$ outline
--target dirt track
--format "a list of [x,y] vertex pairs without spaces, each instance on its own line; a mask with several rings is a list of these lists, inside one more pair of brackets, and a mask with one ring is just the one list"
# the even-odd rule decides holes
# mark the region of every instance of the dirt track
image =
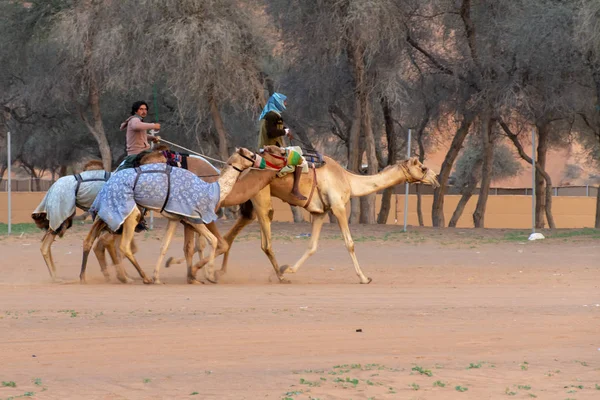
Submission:
[[[88,285],[51,283],[39,251],[39,233],[1,239],[0,318],[0,381],[17,387],[0,386],[0,399],[28,394],[38,399],[497,399],[501,398],[600,399],[600,240],[591,238],[548,239],[539,243],[505,239],[505,231],[413,229],[407,237],[395,226],[353,227],[358,258],[366,275],[373,278],[371,285],[359,285],[345,248],[334,227],[327,227],[319,250],[292,279],[292,285],[278,284],[260,247],[255,224],[232,250],[230,273],[219,285],[186,286],[184,266],[163,270],[164,286],[144,286],[138,278],[133,285],[103,282],[96,262],[91,258]],[[60,278],[73,281],[78,275],[83,227],[79,225],[53,246]],[[275,248],[281,263],[296,261],[305,249],[308,241],[294,236],[310,231],[307,225],[275,224]],[[138,258],[149,273],[159,249],[159,231],[140,236]],[[169,254],[180,255],[181,231]],[[130,276],[135,270],[126,264]]]

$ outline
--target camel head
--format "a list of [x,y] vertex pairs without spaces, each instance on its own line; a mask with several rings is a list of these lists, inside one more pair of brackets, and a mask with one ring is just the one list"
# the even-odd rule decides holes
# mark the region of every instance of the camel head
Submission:
[[102,170],[104,169],[102,161],[98,160],[90,160],[92,161],[88,161],[83,167],[83,170],[86,171],[98,170]]
[[262,159],[259,155],[245,148],[236,148],[235,153],[231,155],[227,161],[227,165],[231,166],[235,169],[240,172],[254,166],[260,165]]
[[150,164],[157,163],[164,163],[168,162],[162,150],[155,150],[143,156],[140,161],[140,165]]
[[425,166],[419,161],[417,157],[411,157],[410,159],[400,162],[402,168],[406,176],[409,183],[422,183],[431,185],[434,187],[439,187],[439,184],[437,180],[437,174],[432,170]]
[[288,162],[286,149],[275,145],[268,145],[259,150],[259,155],[263,157],[264,162],[261,163],[259,168],[263,169],[267,168],[279,170],[286,166]]

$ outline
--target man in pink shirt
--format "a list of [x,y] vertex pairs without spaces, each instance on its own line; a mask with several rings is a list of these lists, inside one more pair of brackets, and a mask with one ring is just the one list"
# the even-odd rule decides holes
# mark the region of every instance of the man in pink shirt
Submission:
[[146,123],[142,121],[148,115],[148,105],[143,101],[137,101],[132,106],[131,116],[120,125],[120,130],[126,130],[126,146],[127,156],[136,155],[145,150],[150,150],[149,142],[158,142],[161,138],[158,136],[152,136],[146,132],[150,129],[160,130],[160,124],[156,123]]

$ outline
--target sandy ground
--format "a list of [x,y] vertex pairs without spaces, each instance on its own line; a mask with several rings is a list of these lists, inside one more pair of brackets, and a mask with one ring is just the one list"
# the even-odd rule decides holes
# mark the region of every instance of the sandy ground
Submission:
[[[42,399],[498,399],[510,398],[573,399],[600,399],[600,239],[567,237],[535,242],[505,239],[508,231],[486,230],[440,230],[412,228],[407,236],[396,226],[353,227],[357,255],[366,275],[373,278],[371,285],[360,285],[345,248],[334,226],[327,226],[318,252],[292,278],[293,284],[278,284],[261,248],[256,224],[233,247],[229,274],[217,285],[186,285],[184,265],[163,270],[164,285],[122,284],[115,281],[104,283],[96,261],[90,257],[87,286],[76,283],[81,255],[81,242],[87,226],[77,226],[53,246],[59,274],[68,283],[52,284],[39,251],[40,233],[0,239],[0,399],[27,397]],[[293,262],[300,257],[309,241],[295,236],[310,231],[308,225],[274,224],[275,248],[281,263]],[[160,229],[138,236],[138,259],[150,274],[160,246]],[[181,230],[168,254],[181,254]],[[126,263],[130,276],[136,271]]]

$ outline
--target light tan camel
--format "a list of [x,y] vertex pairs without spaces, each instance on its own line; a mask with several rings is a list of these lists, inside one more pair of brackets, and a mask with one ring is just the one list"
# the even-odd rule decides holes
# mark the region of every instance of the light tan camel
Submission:
[[[116,268],[118,280],[124,283],[130,283],[134,281],[129,277],[121,266],[121,259],[117,252],[119,245],[120,235],[115,235],[109,232],[104,232],[96,242],[93,249],[101,269],[105,277],[106,281],[110,281],[105,254],[105,250],[109,253],[112,261]],[[220,175],[220,171],[204,158],[196,155],[190,155],[185,157],[185,168],[196,175],[203,180],[209,183],[216,182]],[[143,157],[140,161],[140,165],[146,164],[150,162],[165,162],[164,153],[162,158],[160,154],[156,154],[151,157]],[[198,235],[196,241],[196,250],[201,254],[206,242],[201,240],[202,236]],[[160,152],[169,151],[169,148],[164,144],[155,145],[155,151]],[[132,251],[136,253],[135,242],[132,242]]]
[[[228,255],[232,242],[243,228],[257,218],[261,229],[261,247],[269,259],[280,282],[289,282],[283,277],[284,273],[295,273],[308,258],[316,252],[321,229],[328,211],[331,210],[337,220],[347,248],[361,283],[366,284],[372,281],[363,274],[355,255],[353,242],[348,225],[346,205],[352,197],[361,197],[404,182],[415,183],[422,183],[438,186],[437,174],[419,162],[417,158],[411,158],[387,167],[377,174],[368,176],[358,175],[347,171],[331,158],[324,157],[326,163],[322,167],[303,175],[300,187],[302,194],[310,198],[302,203],[290,195],[293,182],[291,175],[273,180],[268,188],[261,191],[248,203],[242,207],[242,214],[235,224],[225,236],[227,243],[226,250],[221,270],[217,271],[217,275],[225,274],[227,270]],[[271,246],[271,223],[273,211],[271,201],[271,196],[277,197],[289,204],[306,208],[312,214],[312,232],[308,249],[292,268],[286,265],[279,267]],[[207,261],[203,260],[197,265],[201,267]]]
[[[77,207],[82,209],[87,210],[93,201],[97,192],[101,186],[100,182],[89,187],[86,194],[85,199],[79,199],[77,189],[72,188],[76,185],[74,176],[70,176],[61,177],[54,185],[58,188],[62,184],[66,185],[67,192],[60,190],[54,192],[50,189],[37,209],[32,213],[32,217],[37,227],[45,231],[40,248],[41,253],[47,266],[50,275],[53,281],[57,281],[56,274],[56,267],[52,255],[51,248],[57,236],[61,238],[72,225],[73,221],[76,217],[74,212],[63,220],[61,217],[55,225],[60,225],[54,229],[50,228],[52,218],[58,218],[60,216],[48,215],[59,211],[55,208],[47,209],[47,202],[51,201],[58,202],[62,200],[66,200],[64,196],[72,196],[68,200]],[[84,165],[83,171],[103,171],[103,165],[100,160],[92,160]],[[94,250],[97,255],[99,250],[96,246]],[[83,182],[82,188],[86,186],[86,182]],[[100,257],[104,258],[104,251]],[[106,274],[105,267],[102,272]],[[102,246],[101,240],[98,245]],[[114,263],[117,258],[113,258]]]
[[[240,148],[230,157],[218,180],[220,193],[220,202],[227,197],[242,172],[251,167],[257,162],[256,154],[244,148]],[[211,222],[212,227],[201,224],[192,223],[181,216],[163,211],[163,215],[169,219],[169,225],[163,243],[161,254],[163,256],[173,235],[177,222],[183,221],[201,235],[207,238],[213,246],[212,257],[209,257],[208,267],[205,272],[207,279],[215,281],[214,272],[210,259],[214,260],[214,255],[217,248],[217,238],[210,232],[217,227]],[[135,232],[135,228],[141,216],[139,209],[135,207],[123,223],[123,230],[120,245],[121,252],[131,261],[146,284],[152,283],[140,267],[131,250],[131,244]],[[107,226],[101,219],[97,218],[84,241],[82,267],[80,275],[80,281],[85,283],[85,271],[89,252],[95,240]],[[166,162],[164,156],[156,152],[143,158],[143,164]]]

